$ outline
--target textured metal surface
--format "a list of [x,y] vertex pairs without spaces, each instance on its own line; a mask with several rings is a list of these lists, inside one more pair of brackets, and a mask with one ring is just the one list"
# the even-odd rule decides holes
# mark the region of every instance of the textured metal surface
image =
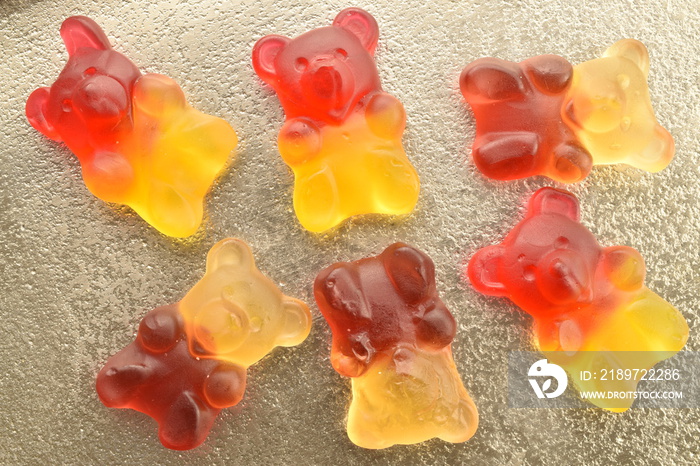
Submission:
[[[403,101],[409,115],[404,144],[423,181],[417,212],[405,219],[361,218],[330,236],[316,236],[301,230],[291,211],[292,175],[277,154],[275,141],[283,116],[277,98],[260,84],[250,65],[250,47],[264,33],[294,35],[328,23],[347,3],[338,1],[305,3],[208,0],[203,2],[66,0],[60,1],[1,1],[0,6],[0,250],[0,463],[145,464],[365,464],[373,462],[411,464],[467,463],[472,464],[696,464],[700,461],[700,413],[696,410],[633,410],[618,415],[596,409],[552,410],[508,409],[506,399],[507,350],[530,349],[529,320],[504,300],[481,297],[460,280],[461,264],[477,247],[495,242],[519,219],[526,196],[548,182],[542,178],[499,184],[480,177],[468,158],[475,123],[457,90],[457,78],[463,66],[475,58],[490,55],[517,61],[542,53],[559,53],[575,63],[596,57],[620,37],[635,37],[648,44],[651,56],[650,88],[658,119],[676,138],[677,156],[668,169],[653,175],[622,167],[595,168],[589,179],[572,188],[582,201],[583,221],[604,245],[625,244],[640,250],[648,265],[647,285],[679,308],[688,320],[692,332],[686,349],[699,350],[700,170],[698,159],[700,112],[700,15],[695,0],[570,2],[566,0],[427,2],[357,1],[376,17],[381,28],[377,60],[385,89]],[[166,74],[178,81],[195,107],[230,121],[241,136],[238,157],[208,196],[206,228],[185,242],[165,238],[129,210],[104,204],[85,190],[75,158],[64,148],[45,139],[28,125],[23,114],[24,100],[35,87],[52,83],[67,58],[57,32],[63,18],[85,13],[102,25],[113,44],[146,71]],[[350,444],[342,423],[349,398],[349,382],[334,373],[329,364],[330,333],[312,301],[311,283],[317,271],[330,263],[375,254],[395,240],[407,241],[428,253],[436,261],[439,292],[460,323],[453,350],[458,368],[480,411],[481,423],[475,438],[456,446],[439,441],[368,452]],[[132,340],[140,317],[156,306],[176,301],[202,276],[206,251],[218,240],[231,235],[249,241],[261,269],[290,294],[311,304],[315,323],[308,341],[296,348],[279,349],[250,370],[248,391],[242,403],[221,415],[205,445],[191,452],[169,452],[158,443],[154,421],[136,412],[103,408],[94,391],[94,377],[106,358]]]

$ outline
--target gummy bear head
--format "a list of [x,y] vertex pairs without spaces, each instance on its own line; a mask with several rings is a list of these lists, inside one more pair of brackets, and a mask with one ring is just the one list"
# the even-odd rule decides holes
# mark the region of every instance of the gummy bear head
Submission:
[[275,285],[256,268],[251,250],[243,241],[235,239],[225,239],[216,244],[208,253],[206,274],[188,293],[179,305],[185,319],[191,351],[199,356],[215,358],[247,367],[261,359],[276,346],[293,346],[302,342],[310,332],[311,318],[308,307],[301,301],[284,295]]
[[353,378],[362,374],[380,352],[391,354],[394,350],[400,347],[409,349],[416,346],[429,350],[438,350],[450,344],[455,335],[456,325],[454,319],[438,296],[436,291],[434,263],[421,251],[402,243],[394,243],[378,256],[349,263],[337,263],[322,271],[316,278],[314,287],[316,300],[333,333],[333,348],[331,361],[337,372]]
[[100,27],[92,19],[76,15],[65,20],[60,29],[60,33],[70,57],[66,65],[51,88],[39,88],[31,94],[26,105],[26,114],[32,126],[53,140],[64,141],[79,156],[91,147],[99,146],[95,139],[96,134],[112,134],[131,124],[131,89],[134,82],[141,74],[136,66],[125,57],[111,48],[109,41]]
[[358,8],[349,8],[339,13],[330,27],[317,28],[293,39],[277,35],[265,36],[256,43],[253,50],[253,64],[257,74],[275,89],[288,117],[306,116],[316,120],[336,124],[343,121],[360,99],[372,91],[380,89],[380,84],[373,56],[378,37],[378,25],[370,14]]
[[573,82],[564,106],[563,117],[571,125],[591,154],[595,164],[625,163],[652,172],[659,171],[667,166],[674,154],[674,142],[668,131],[658,124],[651,105],[647,80],[649,69],[649,57],[646,47],[639,41],[627,39],[616,43],[606,51],[604,57],[585,62],[575,67]]
[[543,316],[590,303],[594,297],[594,279],[602,249],[593,236],[579,221],[579,202],[571,193],[551,188],[541,188],[530,199],[526,218],[513,228],[502,243],[479,250],[471,259],[468,266],[469,279],[477,291],[488,295],[507,296],[517,305],[534,316]]

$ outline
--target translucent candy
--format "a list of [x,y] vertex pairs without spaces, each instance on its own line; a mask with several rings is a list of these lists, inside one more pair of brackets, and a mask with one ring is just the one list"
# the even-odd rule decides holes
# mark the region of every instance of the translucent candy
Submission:
[[144,219],[164,234],[177,237],[186,237],[196,232],[203,218],[203,199],[219,172],[223,169],[237,143],[236,133],[224,120],[201,113],[188,105],[180,87],[172,79],[156,74],[142,75],[132,62],[112,49],[106,36],[97,24],[89,18],[78,16],[66,19],[60,28],[70,59],[52,87],[39,88],[30,95],[26,105],[26,115],[32,126],[51,139],[64,142],[80,161],[85,184],[92,193],[103,201],[129,205]]
[[287,120],[279,135],[278,143],[281,156],[295,173],[294,206],[297,217],[304,228],[314,232],[325,231],[356,215],[372,213],[397,215],[410,213],[418,200],[419,186],[418,175],[406,156],[401,141],[406,119],[403,106],[397,99],[382,91],[373,55],[378,36],[378,26],[373,17],[363,10],[351,7],[339,13],[332,26],[315,29],[294,39],[276,35],[265,36],[257,42],[253,50],[253,63],[256,73],[275,90],[284,108]]
[[450,442],[464,442],[475,433],[478,422],[477,410],[461,381],[452,357],[451,345],[456,329],[454,318],[439,297],[436,290],[434,264],[425,254],[405,244],[395,243],[378,256],[347,263],[337,263],[322,271],[315,280],[314,289],[317,304],[331,327],[333,336],[331,363],[337,372],[352,379],[353,398],[349,410],[347,427],[349,438],[363,448],[381,449],[397,444],[411,444],[437,437]]
[[103,403],[109,407],[134,409],[150,416],[158,422],[161,442],[168,448],[182,450],[194,448],[205,440],[219,411],[238,403],[243,396],[246,385],[246,369],[269,353],[276,345],[291,346],[301,343],[310,332],[311,316],[308,307],[300,301],[283,295],[275,285],[255,268],[251,251],[245,243],[236,239],[226,239],[215,245],[207,257],[207,273],[190,291],[180,303],[154,309],[142,321],[135,341],[109,359],[97,378],[97,391]]
[[604,57],[573,66],[563,58],[555,55],[542,55],[524,61],[518,64],[494,58],[481,58],[471,63],[463,70],[460,80],[461,91],[474,112],[476,123],[476,133],[472,153],[475,164],[485,176],[503,181],[541,175],[566,183],[577,182],[586,177],[593,165],[623,163],[655,173],[669,164],[674,154],[674,138],[656,121],[651,104],[647,82],[649,59],[645,45],[633,39],[626,39],[618,42],[607,50]]
[[[567,358],[562,367],[572,374],[577,374],[582,370],[598,371],[592,364],[603,364],[586,356],[586,352],[638,352],[633,369],[647,369],[682,349],[688,337],[689,328],[681,313],[667,302],[644,286],[645,266],[641,255],[634,249],[623,246],[601,247],[593,236],[579,221],[579,202],[572,193],[551,188],[541,188],[530,199],[527,215],[506,237],[502,243],[479,250],[471,259],[468,266],[468,276],[475,289],[483,294],[507,297],[534,318],[535,345],[543,352],[558,351],[580,356]],[[635,400],[631,397],[626,406],[611,408],[602,399],[598,406],[615,411],[624,411]],[[604,361],[610,367],[618,367],[625,361]]]

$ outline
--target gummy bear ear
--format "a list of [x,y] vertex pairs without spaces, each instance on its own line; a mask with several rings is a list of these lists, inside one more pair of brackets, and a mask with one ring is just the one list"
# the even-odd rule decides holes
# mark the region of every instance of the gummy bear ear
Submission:
[[379,31],[377,23],[373,16],[367,12],[359,8],[347,8],[339,13],[333,21],[333,26],[340,27],[350,32],[358,38],[365,49],[373,56],[378,41]]
[[253,66],[255,71],[261,79],[269,83],[276,76],[275,59],[282,49],[290,42],[289,38],[278,35],[268,35],[258,40],[253,48],[252,55]]
[[25,113],[30,124],[37,130],[52,140],[59,142],[61,141],[61,137],[51,123],[46,119],[46,108],[50,94],[50,88],[44,87],[35,90],[30,95],[25,106]]
[[639,67],[643,73],[645,77],[648,75],[650,66],[649,61],[649,56],[648,51],[645,45],[639,41],[634,39],[624,39],[617,42],[607,49],[604,56],[608,57],[615,56],[629,59]]
[[232,238],[228,238],[221,241],[212,247],[207,256],[207,264],[206,266],[207,272],[215,270],[222,267],[236,267],[234,268],[250,267],[254,264],[252,252],[246,243],[241,240]]
[[575,221],[579,221],[580,217],[579,207],[579,203],[576,197],[571,192],[548,187],[538,189],[529,201],[529,211],[530,215],[546,213],[551,213],[563,215]]
[[285,321],[277,341],[280,346],[294,346],[299,344],[304,341],[310,332],[311,324],[311,315],[308,307],[303,302],[293,298],[285,297],[283,301],[283,308]]
[[84,16],[74,16],[65,20],[60,29],[60,34],[63,40],[69,55],[73,55],[78,49],[83,47],[92,48],[98,50],[110,50],[111,46],[107,37],[101,28],[91,19]]
[[504,248],[500,245],[492,245],[478,250],[474,256],[470,259],[467,270],[469,279],[476,290],[483,294],[495,296],[504,296],[508,293],[504,284],[498,280],[498,270],[499,262],[504,253]]
[[392,283],[401,296],[409,303],[415,303],[428,294],[435,281],[435,273],[434,264],[430,258],[420,251],[403,243],[396,243],[383,252],[385,270]]

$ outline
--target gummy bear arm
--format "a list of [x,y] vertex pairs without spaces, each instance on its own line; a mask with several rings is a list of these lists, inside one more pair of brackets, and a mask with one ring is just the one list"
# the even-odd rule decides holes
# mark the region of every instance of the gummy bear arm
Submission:
[[368,126],[377,135],[381,137],[392,138],[401,136],[405,128],[406,118],[405,110],[401,102],[393,96],[384,92],[380,92],[371,96],[367,104],[365,112]]
[[311,160],[321,152],[322,144],[322,138],[321,131],[313,121],[306,118],[301,117],[288,119],[280,131],[278,138],[278,145],[281,156],[286,163],[291,166],[296,166]]
[[57,131],[49,121],[46,116],[46,107],[50,94],[50,87],[44,87],[35,90],[30,94],[25,107],[25,113],[28,120],[33,127],[47,137],[55,141],[60,142],[61,138]]
[[428,311],[417,325],[416,330],[416,335],[421,346],[427,349],[437,350],[448,346],[452,341],[456,332],[456,322],[452,315],[442,302],[438,302],[432,310]]
[[601,266],[605,275],[612,283],[616,288],[626,291],[633,291],[642,288],[644,281],[646,271],[643,257],[638,251],[630,247],[624,246],[615,246],[603,248]]
[[337,347],[335,343],[334,343],[331,356],[331,363],[336,372],[344,376],[353,378],[358,377],[365,373],[368,366],[353,356],[349,356],[343,353],[341,349]]
[[152,73],[144,75],[137,79],[133,86],[132,94],[133,94],[132,100],[134,108],[139,111],[156,119],[170,119],[173,115],[182,114],[176,110],[182,109],[187,105],[185,97],[183,92],[179,85],[172,79],[164,75]]

